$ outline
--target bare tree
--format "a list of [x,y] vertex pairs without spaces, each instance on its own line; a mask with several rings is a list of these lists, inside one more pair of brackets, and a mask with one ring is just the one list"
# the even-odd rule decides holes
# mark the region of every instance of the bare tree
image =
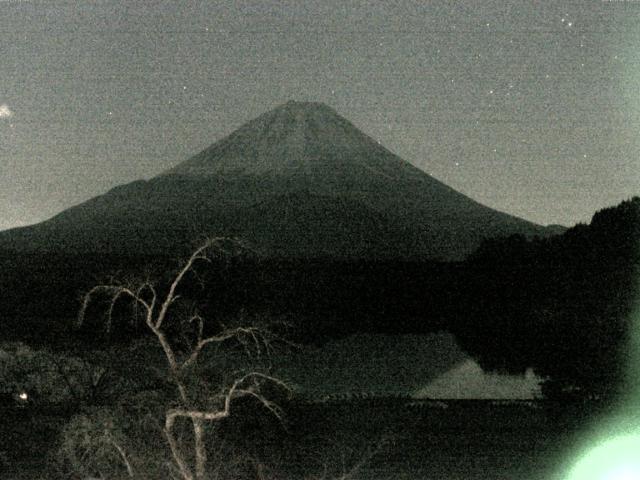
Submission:
[[[211,262],[213,255],[227,255],[239,249],[237,243],[224,238],[214,238],[208,240],[193,252],[163,290],[149,280],[128,285],[112,283],[95,286],[84,295],[78,318],[78,326],[84,323],[88,308],[97,297],[107,298],[108,302],[105,315],[105,327],[108,332],[113,328],[115,306],[120,301],[128,301],[132,303],[148,331],[152,333],[162,349],[168,370],[168,377],[177,389],[177,405],[169,406],[165,409],[163,431],[179,476],[183,480],[204,480],[207,474],[207,451],[205,439],[205,427],[207,423],[220,421],[231,414],[233,401],[241,397],[253,397],[276,416],[280,417],[281,412],[278,406],[263,394],[263,384],[268,383],[288,388],[283,382],[265,372],[254,370],[235,377],[217,394],[208,396],[205,402],[196,392],[193,380],[194,368],[206,348],[234,340],[239,341],[249,349],[253,347],[258,353],[269,349],[274,337],[268,330],[256,325],[245,325],[230,327],[221,324],[211,334],[202,314],[196,310],[179,320],[181,325],[189,328],[192,333],[186,346],[177,347],[175,339],[168,333],[168,324],[176,321],[170,319],[173,305],[181,298],[179,291],[188,275],[198,275],[194,268],[198,262]],[[184,442],[180,442],[175,432],[176,424],[180,419],[190,422],[193,438],[193,449],[185,448]]]

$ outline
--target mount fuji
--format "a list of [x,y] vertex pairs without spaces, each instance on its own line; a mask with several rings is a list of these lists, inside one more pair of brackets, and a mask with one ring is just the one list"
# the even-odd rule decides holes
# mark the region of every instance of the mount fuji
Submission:
[[182,252],[204,236],[231,236],[240,238],[267,256],[299,258],[428,259],[459,260],[475,249],[484,238],[515,234],[548,236],[556,231],[489,208],[456,191],[387,150],[329,107],[320,103],[288,102],[256,118],[196,155],[153,178],[122,185],[33,226],[18,228],[0,233],[0,248],[16,251],[57,251],[75,253],[89,252],[130,255]]

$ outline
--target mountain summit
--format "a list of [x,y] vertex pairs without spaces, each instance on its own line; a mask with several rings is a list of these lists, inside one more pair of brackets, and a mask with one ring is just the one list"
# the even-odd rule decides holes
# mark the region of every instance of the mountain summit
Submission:
[[105,194],[65,211],[43,223],[0,233],[0,248],[37,251],[103,252],[132,255],[181,251],[203,236],[233,236],[242,238],[267,255],[290,257],[460,259],[475,249],[483,238],[518,233],[529,236],[549,234],[545,228],[488,208],[455,191],[387,150],[329,107],[321,103],[289,102],[256,118],[201,152],[149,181],[139,181],[117,187]]
[[321,103],[289,101],[285,104],[263,114],[246,124],[224,139],[216,143],[190,159],[169,170],[166,174],[197,176],[218,175],[240,175],[303,176],[318,178],[350,177],[365,172],[369,175],[394,176],[398,174],[398,169],[406,169],[410,165],[396,157],[329,107]]

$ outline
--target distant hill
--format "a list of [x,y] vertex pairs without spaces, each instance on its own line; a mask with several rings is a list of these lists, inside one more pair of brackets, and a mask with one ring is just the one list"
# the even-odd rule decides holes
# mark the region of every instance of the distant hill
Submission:
[[317,103],[290,102],[260,116],[193,157],[149,181],[138,181],[118,187],[39,224],[0,233],[0,249],[19,251],[97,252],[128,255],[182,252],[201,237],[227,235],[243,238],[267,255],[289,257],[460,259],[475,249],[483,238],[516,234],[546,236],[560,231],[557,227],[546,228],[486,207],[459,193],[390,152],[327,106]]

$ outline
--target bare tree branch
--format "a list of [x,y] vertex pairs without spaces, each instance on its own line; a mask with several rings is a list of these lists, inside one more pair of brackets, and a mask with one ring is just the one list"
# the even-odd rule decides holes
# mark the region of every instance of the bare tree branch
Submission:
[[[179,396],[179,406],[165,410],[164,432],[175,465],[182,480],[204,480],[206,475],[207,452],[205,438],[205,422],[216,422],[230,415],[233,400],[248,396],[253,397],[279,419],[283,414],[278,405],[270,400],[260,392],[263,383],[270,383],[289,390],[288,386],[280,380],[264,373],[254,371],[235,379],[224,393],[215,397],[221,402],[220,408],[214,409],[198,406],[197,397],[190,389],[188,368],[196,363],[205,347],[211,344],[219,344],[233,339],[238,341],[249,354],[252,349],[260,356],[264,353],[270,353],[272,341],[275,337],[266,330],[254,325],[229,328],[221,324],[221,329],[214,335],[205,335],[205,318],[195,310],[182,325],[195,325],[195,341],[190,340],[186,355],[178,355],[167,335],[165,325],[170,308],[180,297],[177,292],[188,273],[195,274],[194,265],[201,261],[212,262],[206,252],[215,246],[217,251],[225,255],[233,252],[228,246],[229,239],[211,238],[195,250],[172,279],[165,296],[161,300],[155,285],[147,279],[136,287],[113,284],[97,285],[84,295],[78,318],[78,327],[83,324],[90,303],[97,295],[105,295],[109,302],[105,317],[107,333],[112,328],[114,309],[119,300],[126,297],[132,301],[136,309],[140,306],[144,311],[145,324],[158,341],[165,355],[170,380],[176,385]],[[180,447],[180,441],[175,435],[174,429],[176,421],[181,418],[189,420],[193,426],[194,449],[192,453],[195,463],[192,467]],[[127,470],[132,477],[132,471],[127,463]],[[128,458],[120,454],[126,464]]]
[[167,415],[166,418],[164,432],[172,454],[173,459],[179,470],[183,480],[194,480],[193,474],[190,468],[187,464],[180,449],[177,441],[173,433],[173,428],[176,417],[171,417]]
[[105,329],[108,334],[111,329],[112,320],[114,308],[117,301],[120,297],[126,296],[130,297],[133,301],[142,305],[145,309],[148,317],[152,314],[151,305],[135,293],[129,288],[119,285],[96,285],[84,295],[83,300],[77,321],[77,326],[80,327],[84,322],[87,309],[94,296],[102,293],[109,295],[109,307],[105,315]]
[[175,277],[170,286],[169,291],[162,304],[161,309],[156,319],[155,328],[160,328],[165,319],[169,306],[176,300],[176,290],[182,281],[184,277],[193,267],[198,260],[209,261],[211,260],[203,253],[213,246],[220,243],[222,239],[218,238],[214,238],[208,240],[201,246],[193,252],[189,259]]
[[221,343],[230,339],[237,339],[241,337],[241,335],[246,334],[257,340],[256,332],[259,330],[255,327],[238,327],[224,331],[217,335],[211,336],[206,338],[202,338],[202,319],[199,315],[192,318],[199,322],[199,328],[197,341],[191,353],[181,366],[182,370],[196,362],[199,355],[205,346],[211,343]]
[[107,440],[117,451],[124,465],[130,478],[134,478],[134,474],[132,466],[124,449],[116,440],[111,434],[109,430],[105,430],[105,436]]

